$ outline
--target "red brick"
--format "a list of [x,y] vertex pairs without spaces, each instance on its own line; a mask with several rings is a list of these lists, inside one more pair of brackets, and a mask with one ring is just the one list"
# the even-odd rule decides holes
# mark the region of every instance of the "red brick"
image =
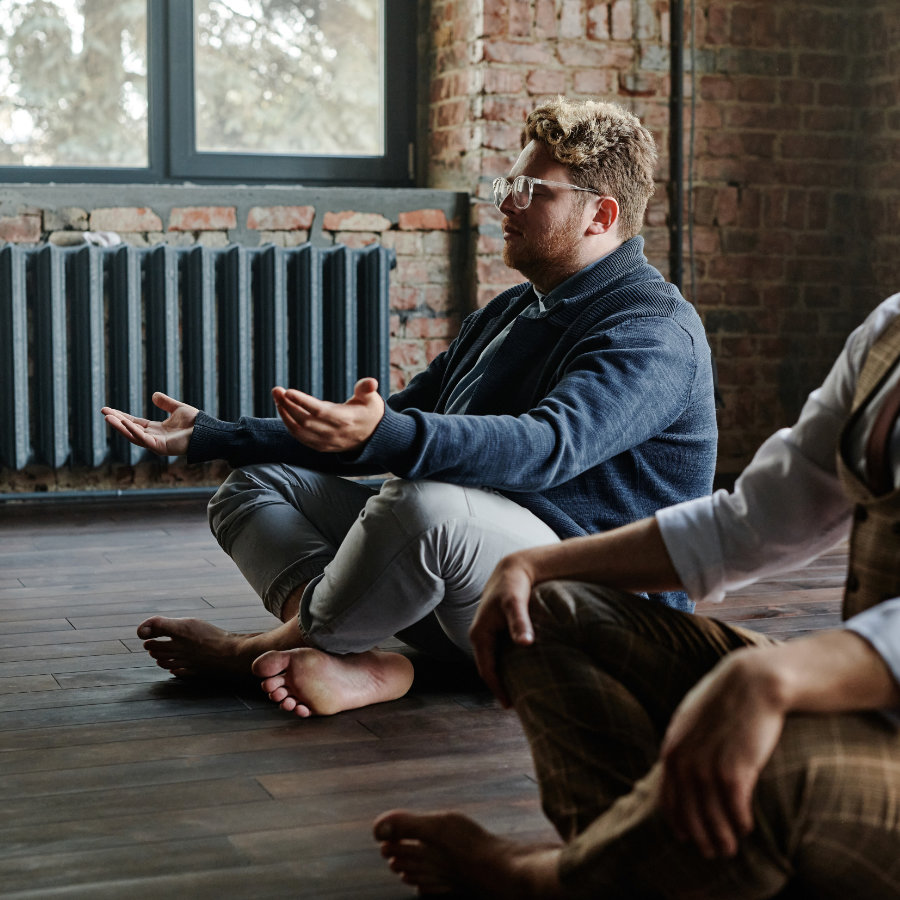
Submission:
[[520,0],[511,0],[508,32],[511,37],[518,37],[529,38],[532,34],[532,27],[531,4],[523,2]]
[[451,341],[444,339],[439,340],[429,340],[425,341],[425,350],[427,362],[430,364],[435,358],[448,349]]
[[[559,36],[563,38],[581,38],[585,36],[585,17],[584,0],[568,0],[560,6]],[[523,7],[528,5],[522,2]]]
[[818,100],[822,105],[837,106],[853,106],[855,99],[853,87],[845,84],[834,84],[826,82],[822,82],[818,84],[817,94]]
[[654,73],[642,72],[624,72],[619,74],[619,95],[630,97],[649,97],[658,96],[666,93],[668,85],[660,76]]
[[[530,95],[538,95],[561,94],[565,92],[566,84],[566,72],[540,69],[531,71],[528,75],[526,80],[527,90]],[[532,104],[528,102],[529,111]],[[522,119],[527,115],[527,111]]]
[[559,57],[567,66],[578,67],[594,67],[607,69],[615,71],[633,66],[635,62],[635,51],[632,45],[603,45],[596,43],[561,41],[559,45]]
[[0,217],[0,241],[6,241],[12,243],[39,243],[42,235],[41,215],[19,215],[11,217]]
[[590,39],[597,40],[608,40],[610,36],[609,11],[608,3],[603,0],[588,0],[587,17],[587,35]]
[[459,322],[456,318],[446,317],[433,317],[417,316],[407,320],[406,327],[406,337],[412,339],[430,339],[439,338],[444,339],[454,337],[459,329]]
[[390,305],[392,309],[408,311],[415,309],[421,305],[423,297],[423,293],[422,288],[411,285],[392,285],[390,289]]
[[[510,0],[483,0],[483,33],[488,36],[507,35],[509,27]],[[515,4],[517,0],[511,0]]]
[[448,231],[442,230],[432,230],[418,235],[421,240],[424,254],[443,257],[447,257],[451,252],[453,245],[454,235]]
[[400,369],[391,365],[390,372],[390,389],[391,393],[396,393],[404,389],[408,382],[408,376]]
[[378,242],[381,235],[371,232],[357,232],[334,232],[333,237],[335,243],[354,248],[362,248]]
[[395,276],[397,283],[404,284],[424,284],[429,282],[429,267],[425,260],[417,257],[407,257],[398,257],[395,272]]
[[779,79],[778,89],[781,102],[792,105],[807,105],[813,103],[815,98],[816,86],[815,82],[807,79],[786,79]]
[[428,285],[424,286],[425,305],[434,312],[443,313],[450,311],[454,305],[454,299],[452,294],[451,287],[447,284],[441,285]]
[[397,250],[397,254],[410,255],[420,255],[423,251],[424,247],[422,234],[397,231],[383,232],[381,238],[383,246]]
[[715,45],[720,45],[728,42],[730,33],[730,20],[731,4],[710,4],[707,11],[706,42]]
[[92,211],[90,217],[91,230],[98,231],[111,231],[121,233],[162,232],[163,228],[161,218],[150,209],[143,207],[116,207],[114,208],[97,208]]
[[595,95],[604,96],[612,93],[615,85],[616,73],[612,71],[597,69],[576,70],[573,75],[573,86],[575,93],[583,95]]
[[488,148],[497,149],[506,149],[519,146],[521,135],[521,126],[514,126],[488,122],[485,124],[483,141],[483,145]]
[[848,56],[831,53],[809,53],[800,55],[797,64],[797,72],[804,77],[816,79],[823,78],[838,80],[846,78],[850,61]]
[[524,76],[520,71],[516,70],[492,67],[484,70],[484,88],[485,94],[516,94],[522,91],[524,87]]
[[257,206],[250,209],[247,219],[247,227],[255,230],[288,231],[311,228],[316,210],[311,206]]
[[535,7],[535,37],[539,39],[555,38],[557,34],[557,13],[555,0],[536,0]]
[[555,60],[548,48],[542,45],[496,41],[484,41],[484,58],[489,63],[517,63],[531,65],[553,65]]
[[[516,277],[512,272],[512,270],[503,263],[501,259],[490,257],[480,257],[477,261],[477,273],[479,284],[491,284],[518,283],[523,279]],[[511,278],[515,280],[510,281]]]
[[171,210],[168,228],[171,231],[189,231],[212,230],[221,231],[236,228],[236,207],[209,206],[207,207],[176,207]]
[[778,87],[778,79],[765,77],[747,77],[739,79],[738,88],[738,100],[761,103],[773,103],[776,99]]
[[472,120],[472,101],[468,98],[455,100],[439,104],[432,107],[433,120],[438,128],[463,125]]
[[437,209],[422,209],[414,211],[400,212],[398,218],[398,225],[401,231],[414,231],[447,230],[451,227],[443,210]]
[[511,98],[494,96],[484,98],[483,111],[483,118],[487,121],[513,122],[519,130],[534,104],[529,99],[524,97]]
[[340,212],[326,212],[323,217],[322,226],[324,231],[367,231],[379,233],[390,229],[392,222],[378,213],[365,213],[354,211],[342,211]]
[[703,76],[700,80],[700,95],[702,99],[709,101],[724,101],[734,99],[737,93],[737,86],[734,79],[728,78],[721,76]]
[[504,242],[502,236],[479,234],[476,245],[476,252],[481,255],[502,253]]
[[611,35],[614,40],[631,40],[633,37],[633,28],[631,0],[614,0],[611,6]]
[[390,364],[404,369],[417,371],[423,369],[426,364],[426,358],[423,346],[419,342],[405,341],[398,341],[390,350]]

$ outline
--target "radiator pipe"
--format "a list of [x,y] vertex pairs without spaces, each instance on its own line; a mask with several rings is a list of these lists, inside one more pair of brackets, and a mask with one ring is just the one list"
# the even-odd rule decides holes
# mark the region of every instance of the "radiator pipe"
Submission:
[[683,0],[672,0],[670,23],[670,138],[669,143],[670,165],[669,190],[670,202],[670,281],[684,292],[683,277],[684,264],[683,243],[684,175],[684,75],[683,32],[684,8]]
[[77,490],[0,493],[0,505],[23,503],[53,502],[60,503],[76,502],[80,504],[94,502],[129,500],[150,502],[195,499],[209,499],[216,492],[216,487],[183,487],[175,488],[122,489],[108,490]]

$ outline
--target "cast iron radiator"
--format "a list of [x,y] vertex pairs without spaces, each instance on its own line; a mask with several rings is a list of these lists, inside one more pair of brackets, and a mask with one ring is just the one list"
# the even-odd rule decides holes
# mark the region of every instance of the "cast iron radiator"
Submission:
[[389,272],[395,263],[394,251],[375,245],[360,249],[339,246],[320,248],[307,244],[298,247],[154,248],[82,246],[77,248],[1,246],[0,251],[0,464],[18,470],[29,464],[97,466],[110,460],[133,464],[147,454],[108,429],[98,410],[105,405],[161,419],[149,398],[156,389],[231,421],[243,415],[275,416],[269,388],[277,384],[296,387],[328,400],[346,400],[359,377],[375,376],[383,394],[389,389]]

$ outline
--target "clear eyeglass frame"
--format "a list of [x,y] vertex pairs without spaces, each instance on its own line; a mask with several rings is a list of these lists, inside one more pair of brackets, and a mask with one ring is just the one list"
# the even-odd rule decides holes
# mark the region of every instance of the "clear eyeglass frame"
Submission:
[[503,176],[495,178],[492,183],[493,201],[498,211],[511,192],[513,201],[516,208],[522,210],[527,209],[532,201],[534,184],[538,184],[587,192],[602,196],[601,192],[595,189],[587,188],[565,182],[553,181],[520,175],[511,180]]

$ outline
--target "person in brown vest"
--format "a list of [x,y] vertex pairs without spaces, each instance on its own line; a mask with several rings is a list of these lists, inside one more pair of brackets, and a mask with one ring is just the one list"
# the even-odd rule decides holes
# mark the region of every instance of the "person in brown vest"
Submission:
[[[515,706],[531,744],[544,809],[562,842],[534,847],[491,834],[462,814],[391,811],[375,821],[375,836],[392,869],[425,894],[455,889],[486,897],[721,898],[815,897],[900,898],[900,407],[900,298],[899,294],[884,301],[852,335],[822,386],[810,395],[796,424],[769,437],[731,491],[684,503],[614,531],[515,553],[501,561],[487,585],[471,634],[482,676],[504,704]],[[783,643],[715,620],[663,608],[632,592],[685,589],[695,601],[721,601],[726,591],[804,564],[848,535],[852,532],[841,627]]]

